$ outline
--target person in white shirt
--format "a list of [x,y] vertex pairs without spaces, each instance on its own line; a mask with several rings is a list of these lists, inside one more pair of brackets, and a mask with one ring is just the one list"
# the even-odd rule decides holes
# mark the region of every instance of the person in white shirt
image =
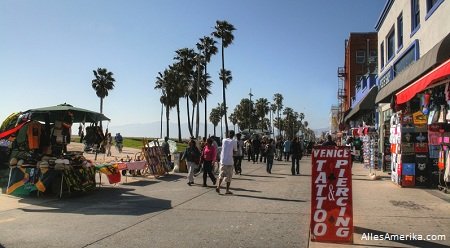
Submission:
[[222,144],[222,148],[220,158],[220,166],[219,181],[217,185],[216,192],[220,194],[220,189],[222,181],[225,179],[226,183],[226,194],[233,194],[229,189],[233,173],[234,161],[233,157],[233,153],[237,151],[237,144],[236,140],[233,140],[234,134],[235,134],[233,130],[230,130],[227,138],[223,139]]

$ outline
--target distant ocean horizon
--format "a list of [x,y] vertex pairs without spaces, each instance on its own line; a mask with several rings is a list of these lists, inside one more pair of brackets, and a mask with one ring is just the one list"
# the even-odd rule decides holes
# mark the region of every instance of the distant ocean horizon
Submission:
[[[166,125],[167,124],[163,123],[163,131],[161,136],[161,126],[160,122],[140,123],[135,123],[120,125],[114,125],[108,126],[107,122],[103,124],[104,129],[108,128],[108,131],[112,133],[113,137],[117,133],[121,133],[122,136],[127,137],[137,137],[158,138],[166,136]],[[174,139],[178,138],[178,124],[170,122],[169,127],[169,138]],[[181,133],[182,138],[189,138],[190,136],[187,123],[181,123]],[[213,125],[208,124],[208,136],[215,134]],[[328,131],[328,128],[321,128],[319,129],[314,129],[317,137],[324,131]],[[204,132],[204,124],[200,122],[200,127],[199,136],[203,138]],[[78,133],[78,126],[76,123],[72,128],[72,134],[77,135]],[[221,131],[220,124],[216,128],[216,136],[220,137]],[[239,132],[238,126],[229,125],[229,129]],[[223,132],[225,132],[225,126],[223,126]],[[277,130],[275,130],[275,134],[277,134]],[[195,127],[194,130],[195,133]]]

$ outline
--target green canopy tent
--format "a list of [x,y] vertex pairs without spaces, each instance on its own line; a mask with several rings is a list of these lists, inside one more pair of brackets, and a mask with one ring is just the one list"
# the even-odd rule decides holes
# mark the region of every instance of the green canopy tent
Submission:
[[110,121],[110,119],[104,115],[100,113],[80,108],[74,107],[72,105],[64,103],[59,105],[47,107],[32,109],[25,111],[24,114],[31,113],[30,119],[44,122],[48,120],[52,123],[56,120],[61,120],[68,111],[73,114],[73,123],[87,122]]

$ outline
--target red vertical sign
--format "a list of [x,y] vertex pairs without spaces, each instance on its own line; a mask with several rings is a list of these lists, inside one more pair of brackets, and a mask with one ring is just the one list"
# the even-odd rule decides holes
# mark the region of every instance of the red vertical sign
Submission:
[[351,151],[346,147],[336,147],[317,146],[313,148],[312,157],[311,213],[310,232],[312,241],[327,242],[353,242],[353,222],[352,199],[352,175],[351,168],[352,164],[351,157]]

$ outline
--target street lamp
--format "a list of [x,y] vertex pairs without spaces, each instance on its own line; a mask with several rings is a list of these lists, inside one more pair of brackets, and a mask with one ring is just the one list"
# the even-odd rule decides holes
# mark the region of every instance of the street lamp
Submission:
[[251,137],[251,123],[252,107],[252,99],[251,99],[253,95],[251,92],[251,88],[250,87],[249,100],[250,98],[249,113],[249,134]]

